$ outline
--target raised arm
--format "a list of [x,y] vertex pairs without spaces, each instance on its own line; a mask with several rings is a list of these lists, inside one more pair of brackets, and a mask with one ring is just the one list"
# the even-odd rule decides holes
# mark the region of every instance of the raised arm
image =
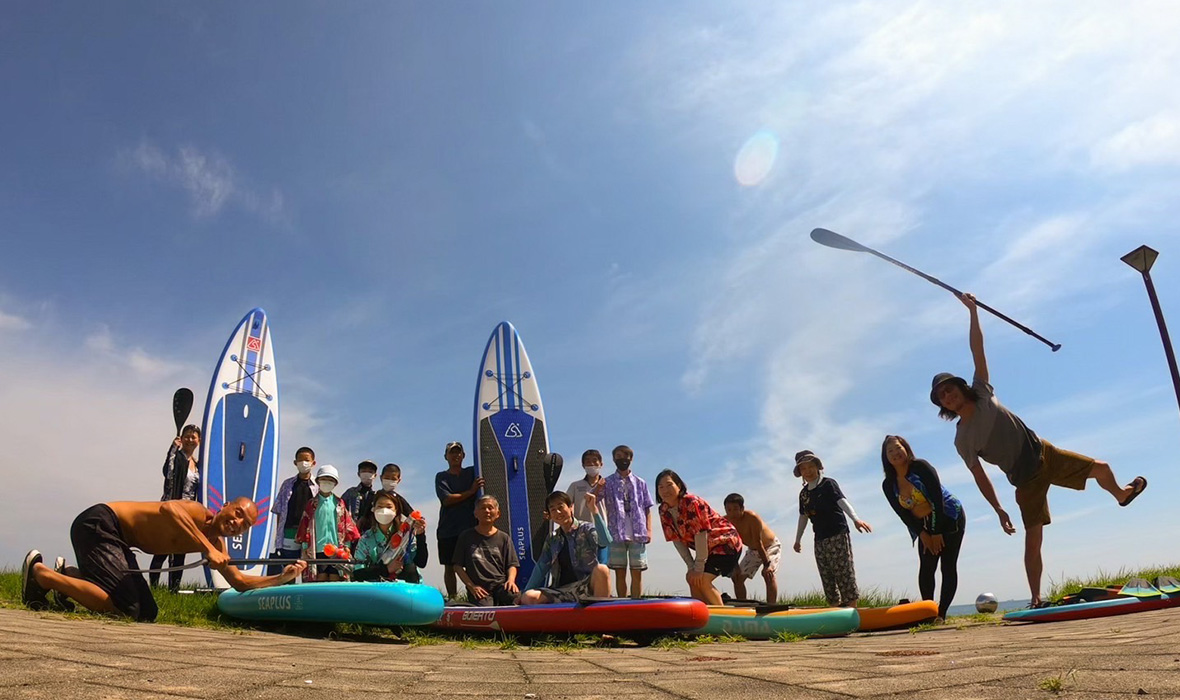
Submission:
[[295,579],[307,568],[307,563],[301,560],[294,564],[285,566],[281,574],[270,576],[254,576],[242,573],[237,567],[228,564],[217,569],[234,589],[240,592],[284,584]]
[[969,293],[963,293],[959,300],[969,309],[970,318],[969,342],[974,362],[975,380],[985,383],[990,383],[984,348],[984,342],[978,314],[978,310],[975,297]]

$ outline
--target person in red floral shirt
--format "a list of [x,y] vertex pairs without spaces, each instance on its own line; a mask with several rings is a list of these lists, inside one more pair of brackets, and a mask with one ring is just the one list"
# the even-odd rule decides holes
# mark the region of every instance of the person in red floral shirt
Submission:
[[722,598],[713,584],[714,579],[732,572],[737,565],[741,547],[740,537],[735,527],[701,498],[689,493],[681,477],[674,471],[667,469],[657,475],[656,488],[661,523],[666,541],[673,542],[688,567],[687,579],[692,597],[711,605],[722,605]]

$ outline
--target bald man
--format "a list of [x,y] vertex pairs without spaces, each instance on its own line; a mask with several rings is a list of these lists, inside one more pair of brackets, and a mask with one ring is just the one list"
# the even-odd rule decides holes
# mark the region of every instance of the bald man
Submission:
[[195,501],[175,500],[160,502],[115,502],[95,505],[82,512],[72,523],[70,534],[79,567],[56,571],[44,565],[40,553],[33,549],[26,555],[22,569],[22,602],[34,609],[47,606],[47,592],[76,601],[93,611],[123,615],[138,621],[153,621],[159,611],[143,574],[132,573],[138,566],[132,546],[153,555],[198,553],[206,558],[209,567],[221,573],[234,589],[242,591],[282,584],[295,579],[307,567],[303,560],[285,567],[281,575],[261,577],[246,575],[231,565],[223,538],[237,536],[247,531],[258,518],[257,506],[248,498],[242,497],[228,503],[216,514]]

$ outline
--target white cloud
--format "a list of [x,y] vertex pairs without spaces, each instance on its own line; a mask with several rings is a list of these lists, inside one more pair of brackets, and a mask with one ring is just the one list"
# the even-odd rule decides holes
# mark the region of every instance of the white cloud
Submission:
[[180,187],[188,195],[191,214],[198,219],[214,218],[231,205],[272,223],[283,223],[287,216],[283,195],[277,188],[261,191],[243,182],[242,178],[226,156],[215,150],[203,150],[191,145],[180,145],[171,154],[145,138],[136,147],[119,152],[118,161],[124,166],[142,173],[156,180]]
[[18,315],[10,314],[0,310],[0,331],[22,331],[31,327],[31,323],[26,319]]
[[1170,113],[1157,115],[1128,125],[1107,139],[1096,144],[1092,150],[1092,158],[1095,165],[1115,171],[1124,171],[1141,166],[1162,165],[1180,165],[1180,114]]

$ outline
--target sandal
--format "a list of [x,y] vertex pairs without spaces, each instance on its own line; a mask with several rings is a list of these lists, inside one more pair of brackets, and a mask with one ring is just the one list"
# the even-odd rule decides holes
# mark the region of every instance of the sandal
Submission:
[[1137,475],[1130,485],[1133,489],[1132,494],[1118,504],[1122,507],[1129,505],[1136,497],[1146,489],[1147,485],[1147,481],[1145,477]]

